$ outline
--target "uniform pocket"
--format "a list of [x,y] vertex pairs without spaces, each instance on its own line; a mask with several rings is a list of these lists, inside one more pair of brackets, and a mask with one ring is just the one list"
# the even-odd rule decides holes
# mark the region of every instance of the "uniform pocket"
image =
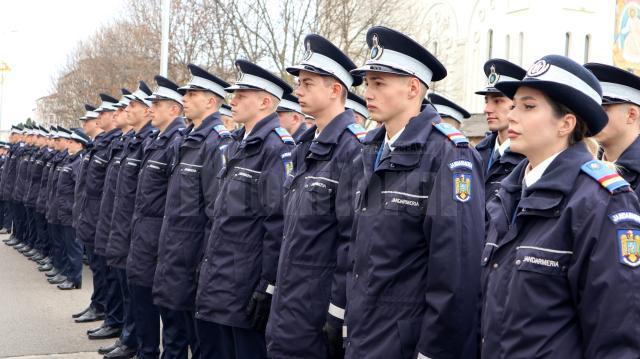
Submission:
[[426,211],[426,205],[428,196],[424,195],[395,191],[382,191],[381,193],[384,201],[383,205],[386,210],[396,215],[408,214],[414,216],[424,215]]
[[228,194],[227,211],[230,215],[241,216],[245,217],[258,215],[260,208],[258,191],[261,172],[240,167],[235,167],[230,172],[226,190]]
[[304,206],[307,208],[309,213],[304,213],[307,215],[326,215],[335,212],[335,195],[339,181],[324,177],[306,176],[304,183],[304,189],[307,197]]
[[565,276],[572,257],[572,252],[570,251],[534,246],[521,246],[517,248],[516,260],[515,263],[518,271],[522,271],[533,272],[546,275],[561,276]]
[[422,319],[412,319],[410,320],[399,320],[397,323],[400,347],[402,355],[401,359],[411,359],[415,358],[416,347],[419,339],[421,329]]

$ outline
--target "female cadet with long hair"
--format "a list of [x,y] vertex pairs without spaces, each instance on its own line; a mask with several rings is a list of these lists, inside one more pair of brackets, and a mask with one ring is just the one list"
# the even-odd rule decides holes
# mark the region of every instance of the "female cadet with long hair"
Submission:
[[640,210],[637,198],[626,181],[605,163],[595,160],[584,144],[583,139],[597,134],[607,123],[607,117],[601,107],[602,91],[597,79],[584,67],[565,57],[550,54],[534,63],[523,80],[499,83],[496,88],[515,101],[509,116],[509,134],[512,150],[527,156],[503,182],[497,196],[488,205],[490,224],[481,261],[483,269],[482,358],[639,358],[640,278]]

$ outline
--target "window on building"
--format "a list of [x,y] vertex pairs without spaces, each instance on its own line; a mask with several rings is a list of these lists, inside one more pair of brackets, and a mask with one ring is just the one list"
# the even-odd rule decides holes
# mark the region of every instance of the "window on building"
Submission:
[[524,36],[523,32],[520,32],[519,34],[519,38],[518,57],[518,63],[521,67],[523,65],[524,37]]
[[585,35],[584,46],[584,63],[585,63],[589,62],[590,52],[590,48],[591,36],[592,35],[589,34]]
[[569,57],[570,50],[571,34],[570,32],[566,32],[565,37],[565,44],[564,55],[568,57]]
[[506,36],[505,43],[505,57],[508,61],[510,58],[510,35],[507,34]]
[[493,46],[493,30],[491,29],[488,30],[487,50],[487,58],[490,59],[492,58]]

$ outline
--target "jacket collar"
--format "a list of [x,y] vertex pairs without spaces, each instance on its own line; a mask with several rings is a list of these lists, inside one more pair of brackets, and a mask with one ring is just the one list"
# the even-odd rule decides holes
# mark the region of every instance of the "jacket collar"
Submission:
[[[256,123],[255,127],[253,129],[247,138],[243,142],[247,143],[260,142],[264,141],[268,134],[272,132],[276,128],[280,126],[278,117],[275,112],[268,115]],[[244,136],[245,130],[243,127],[238,133],[241,139]]]

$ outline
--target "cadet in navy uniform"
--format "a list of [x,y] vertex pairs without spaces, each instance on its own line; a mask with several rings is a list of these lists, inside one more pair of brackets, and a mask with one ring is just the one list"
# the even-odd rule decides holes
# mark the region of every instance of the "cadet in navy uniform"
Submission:
[[66,279],[64,272],[66,263],[65,258],[65,251],[60,229],[60,224],[57,213],[60,207],[56,199],[56,190],[61,170],[68,154],[63,138],[65,129],[61,126],[57,126],[54,136],[55,147],[58,152],[52,161],[52,166],[48,177],[47,190],[47,209],[45,215],[47,222],[47,228],[50,235],[50,239],[52,247],[53,257],[52,261],[53,269],[45,274],[49,278],[47,282],[57,285],[63,283]]
[[232,131],[236,129],[236,125],[234,121],[233,123],[231,108],[228,104],[224,104],[220,107],[219,111],[221,119],[224,125],[227,130]]
[[525,157],[510,150],[510,141],[507,135],[508,127],[507,115],[511,108],[513,102],[494,86],[502,81],[521,80],[524,76],[526,71],[517,65],[502,59],[491,59],[484,64],[484,71],[488,79],[487,86],[475,93],[485,97],[485,107],[484,112],[487,118],[487,123],[491,133],[476,145],[476,149],[481,155],[483,162],[486,201],[496,194],[500,186],[500,181],[508,175],[512,170]]
[[134,310],[133,317],[135,321],[137,341],[137,359],[155,359],[159,358],[160,332],[160,317],[158,309],[153,302],[152,292],[153,280],[157,262],[158,242],[164,214],[170,167],[174,154],[174,146],[179,145],[185,125],[180,115],[183,110],[177,101],[155,96],[153,101],[145,99],[150,95],[140,89],[131,96],[131,106],[150,106],[151,124],[159,130],[152,141],[145,145],[137,186],[134,211],[132,217],[131,242],[126,265],[126,271]]
[[366,101],[361,97],[352,92],[349,92],[347,99],[345,103],[345,108],[350,109],[353,111],[355,118],[355,122],[361,126],[365,126],[365,122],[370,116],[369,112],[366,106]]
[[640,78],[632,73],[609,65],[594,63],[589,63],[584,66],[591,71],[600,82],[603,94],[603,107],[608,117],[608,125],[594,137],[602,146],[603,151],[602,156],[604,160],[613,162],[617,165],[622,176],[629,183],[636,193],[640,196]]
[[480,158],[460,132],[446,123],[441,123],[437,113],[431,105],[420,112],[421,103],[425,96],[430,82],[442,80],[446,75],[445,67],[422,46],[399,32],[383,27],[372,27],[367,34],[367,42],[371,50],[369,59],[364,66],[353,71],[354,75],[364,74],[367,87],[364,96],[373,120],[384,125],[367,133],[364,143],[364,150],[356,161],[363,171],[355,190],[355,221],[350,257],[354,259],[353,273],[347,276],[347,304],[345,321],[347,340],[345,358],[468,358],[476,353],[475,342],[480,274],[473,262],[479,260],[484,234],[484,198]]
[[231,103],[235,121],[245,126],[234,134],[236,141],[228,145],[225,168],[218,175],[222,181],[215,204],[211,232],[200,269],[196,301],[196,317],[203,358],[266,358],[264,331],[268,316],[276,278],[277,262],[283,230],[283,214],[282,201],[284,180],[291,169],[291,150],[294,144],[293,137],[280,125],[276,110],[284,93],[291,93],[291,88],[282,80],[260,67],[244,60],[235,60],[238,76],[234,85],[226,89],[234,94]]
[[178,89],[173,83],[167,83],[171,87],[162,88],[150,99],[169,99],[184,107],[185,116],[192,122],[184,131],[184,138],[173,147],[174,153],[170,167],[171,174],[168,185],[166,206],[159,239],[157,264],[153,285],[153,301],[159,308],[163,324],[163,355],[171,358],[186,356],[189,347],[194,358],[200,357],[194,317],[197,274],[204,244],[210,228],[210,221],[213,203],[218,192],[218,182],[216,175],[224,165],[222,149],[232,138],[220,119],[219,109],[224,101],[224,89],[227,83],[196,65],[188,64],[192,77],[186,85]]
[[45,214],[46,210],[46,202],[47,194],[46,189],[49,173],[51,166],[51,161],[57,152],[51,146],[53,140],[51,132],[43,128],[42,130],[46,132],[46,150],[41,159],[43,163],[42,165],[39,188],[36,200],[35,211],[35,215],[36,225],[38,229],[38,241],[36,247],[42,256],[40,259],[36,259],[40,265],[38,268],[39,271],[51,270],[51,260],[50,256],[51,252],[51,247]]
[[640,289],[640,206],[628,183],[605,163],[595,160],[582,141],[584,137],[597,135],[607,123],[607,116],[601,107],[601,87],[596,78],[584,67],[564,56],[548,55],[535,62],[521,81],[507,81],[497,84],[497,88],[514,101],[514,108],[509,114],[509,133],[512,149],[527,156],[503,181],[497,196],[489,204],[490,226],[481,262],[483,267],[482,358],[640,358],[639,326],[631,319],[640,316],[640,309],[635,298]]
[[121,325],[121,315],[108,312],[107,301],[112,296],[108,293],[110,289],[107,283],[107,268],[105,256],[95,254],[95,247],[96,227],[101,216],[100,209],[111,143],[120,136],[121,131],[114,126],[114,114],[117,108],[113,106],[119,102],[108,94],[99,94],[103,103],[95,110],[99,115],[96,121],[101,131],[94,139],[93,145],[83,158],[80,180],[84,186],[76,189],[82,191],[81,195],[76,192],[76,197],[82,198],[80,208],[76,208],[78,215],[76,222],[76,235],[84,244],[93,274],[94,282],[94,293],[99,287],[104,300],[106,314],[98,312],[96,308],[92,308],[81,316],[75,319],[76,322],[84,322],[95,321],[105,317],[104,325],[89,331],[95,339],[117,336]]
[[20,124],[11,128],[11,136],[10,140],[12,144],[7,162],[4,170],[2,174],[2,199],[6,202],[9,215],[12,222],[12,240],[5,243],[10,246],[15,246],[21,243],[21,239],[18,235],[18,222],[17,224],[19,214],[17,213],[16,204],[13,199],[13,190],[16,179],[16,171],[19,157],[25,145],[22,139],[22,132],[23,128]]
[[20,239],[21,243],[13,247],[18,251],[25,252],[30,250],[29,223],[29,214],[24,204],[23,198],[26,191],[28,169],[31,156],[35,151],[34,138],[32,131],[31,126],[25,124],[23,131],[24,145],[18,156],[16,166],[16,179],[12,193],[12,200],[14,201],[16,210],[15,211],[16,217],[14,221],[16,224],[16,236]]
[[436,93],[430,93],[427,97],[429,101],[435,108],[441,118],[443,123],[447,123],[459,130],[464,119],[470,118],[470,113],[463,108],[444,96]]
[[355,78],[348,72],[356,68],[355,64],[333,44],[319,35],[311,34],[304,39],[307,54],[300,64],[287,68],[288,72],[298,77],[298,86],[295,91],[299,98],[303,111],[315,117],[317,123],[299,138],[299,144],[291,155],[294,171],[285,183],[286,194],[283,241],[278,267],[276,285],[267,332],[269,357],[278,358],[342,358],[342,329],[345,304],[345,271],[353,217],[353,197],[355,182],[362,174],[352,172],[354,159],[361,151],[360,139],[364,139],[366,131],[356,123],[353,111],[345,108],[349,88],[362,82],[360,77]]
[[65,145],[68,152],[68,156],[60,165],[61,168],[55,192],[56,204],[58,207],[57,215],[60,226],[59,230],[60,238],[63,242],[65,256],[63,259],[65,263],[65,267],[63,273],[66,278],[65,282],[58,285],[60,290],[80,289],[82,281],[82,265],[83,245],[76,239],[75,230],[72,226],[73,221],[72,208],[73,210],[75,184],[82,161],[82,156],[84,152],[84,148],[89,142],[89,137],[80,129],[76,129],[70,130],[62,129]]
[[[80,211],[84,206],[86,195],[85,187],[86,183],[86,171],[95,142],[102,131],[97,124],[97,119],[100,114],[94,111],[98,108],[90,104],[84,104],[85,114],[80,119],[83,130],[92,140],[87,144],[82,164],[79,170],[74,193],[74,200],[72,212],[73,216],[73,227],[78,231]],[[85,252],[91,269],[93,273],[93,290],[90,304],[87,308],[80,312],[73,314],[72,318],[76,319],[90,311],[94,314],[88,319],[97,320],[101,319],[104,315],[106,302],[106,293],[103,276],[97,275],[96,261],[92,257],[93,251],[85,246]]]
[[22,248],[22,253],[30,259],[39,254],[36,247],[38,240],[38,229],[36,223],[35,206],[41,178],[43,161],[41,159],[45,151],[44,140],[44,134],[38,125],[34,125],[31,129],[31,139],[33,148],[27,168],[24,189],[23,201],[27,215],[28,238],[29,248]]
[[[0,196],[0,234],[5,234],[10,233],[11,229],[7,224],[8,223],[7,219],[9,218],[7,214],[6,205],[5,201],[3,201]],[[1,179],[1,174],[5,167],[4,166],[7,160],[8,156],[8,150],[11,146],[6,142],[0,142],[0,177]],[[9,239],[3,239],[5,243],[9,241]],[[1,187],[1,180],[0,182],[0,189]]]
[[37,202],[39,195],[42,177],[46,162],[51,151],[46,145],[48,132],[40,126],[36,126],[35,131],[37,138],[36,143],[38,150],[33,157],[33,161],[31,165],[30,172],[28,189],[25,195],[25,202],[30,209],[32,220],[32,229],[33,243],[31,252],[24,253],[32,260],[38,261],[44,258],[44,248],[46,233],[46,221],[41,214],[37,212]]
[[300,136],[308,129],[304,121],[305,114],[302,111],[297,97],[292,94],[284,94],[282,99],[278,105],[276,112],[278,115],[280,122],[280,126],[286,129],[292,136],[296,142],[298,141]]
[[[109,271],[114,273],[118,283],[118,294],[122,303],[123,313],[123,323],[122,332],[116,344],[117,348],[112,347],[102,348],[103,353],[112,348],[104,358],[130,358],[136,355],[137,347],[137,341],[133,305],[126,276],[126,261],[130,244],[131,222],[143,149],[146,143],[152,140],[151,136],[157,131],[152,127],[149,115],[149,107],[144,103],[130,100],[127,96],[132,94],[123,90],[123,97],[115,106],[120,109],[116,112],[127,125],[128,132],[120,156],[120,163],[115,171],[117,178],[114,188],[111,212],[110,219],[107,223],[108,239],[105,244],[105,254]],[[141,82],[139,88],[144,87],[149,96],[151,92],[145,83]],[[122,121],[119,116],[117,122]]]

